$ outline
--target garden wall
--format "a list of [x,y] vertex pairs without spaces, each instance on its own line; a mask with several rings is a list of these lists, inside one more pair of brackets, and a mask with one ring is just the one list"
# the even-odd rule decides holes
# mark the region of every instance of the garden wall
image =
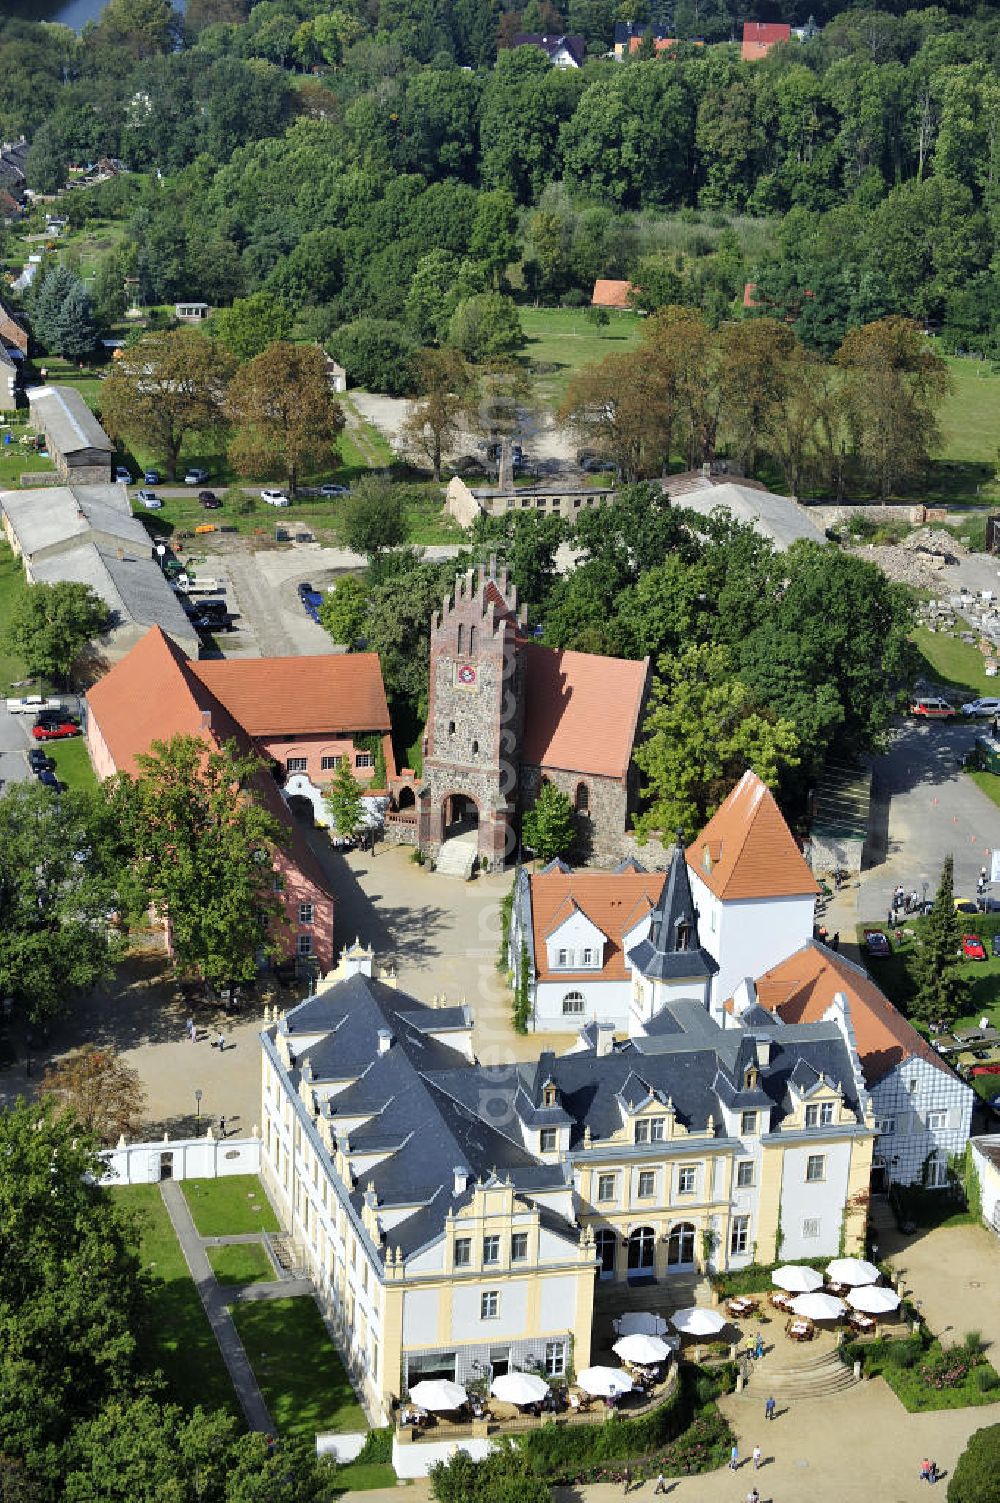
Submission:
[[121,1141],[116,1148],[105,1151],[103,1155],[107,1167],[101,1182],[106,1185],[155,1183],[164,1179],[213,1178],[241,1174],[259,1174],[261,1158],[261,1140],[257,1137],[217,1139],[210,1129],[205,1137],[129,1144]]

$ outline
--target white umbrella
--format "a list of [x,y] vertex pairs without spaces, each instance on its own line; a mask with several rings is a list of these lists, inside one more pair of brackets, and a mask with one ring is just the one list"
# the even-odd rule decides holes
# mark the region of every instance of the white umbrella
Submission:
[[834,1283],[854,1286],[875,1284],[880,1276],[878,1268],[866,1260],[848,1257],[834,1260],[827,1266],[827,1276]]
[[616,1331],[622,1336],[641,1334],[661,1336],[668,1330],[668,1323],[664,1317],[648,1312],[628,1312],[619,1317],[614,1323]]
[[845,1305],[839,1298],[823,1293],[816,1292],[797,1295],[791,1302],[791,1309],[796,1315],[813,1320],[832,1320],[840,1318],[845,1313]]
[[640,1365],[660,1363],[670,1356],[670,1347],[660,1337],[637,1333],[621,1337],[614,1345],[613,1350],[622,1360]]
[[463,1386],[450,1380],[440,1379],[438,1380],[424,1380],[411,1387],[409,1393],[410,1401],[421,1408],[431,1411],[449,1411],[457,1409],[467,1401],[467,1392]]
[[514,1371],[494,1378],[491,1387],[491,1392],[495,1398],[518,1406],[541,1402],[549,1392],[549,1384],[539,1376],[518,1371]]
[[577,1385],[592,1396],[616,1396],[630,1392],[634,1386],[631,1378],[623,1370],[600,1366],[595,1366],[583,1370],[577,1376]]
[[786,1265],[773,1271],[771,1276],[772,1284],[785,1291],[793,1293],[811,1293],[821,1288],[824,1282],[823,1277],[819,1272],[805,1265]]
[[900,1296],[893,1290],[884,1286],[867,1285],[851,1289],[847,1296],[847,1302],[853,1309],[875,1315],[888,1314],[896,1311],[900,1303]]
[[727,1323],[724,1317],[713,1311],[699,1307],[689,1307],[674,1312],[669,1318],[676,1329],[686,1335],[699,1336],[708,1336],[718,1334]]

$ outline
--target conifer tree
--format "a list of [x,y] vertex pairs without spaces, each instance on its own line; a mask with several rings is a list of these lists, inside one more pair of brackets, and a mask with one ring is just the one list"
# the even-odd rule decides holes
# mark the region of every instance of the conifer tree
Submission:
[[911,1015],[928,1023],[950,1023],[966,1011],[969,1005],[969,988],[967,980],[959,974],[961,951],[961,928],[954,904],[953,856],[945,859],[936,895],[921,936],[922,942],[915,964],[917,991],[910,1008]]

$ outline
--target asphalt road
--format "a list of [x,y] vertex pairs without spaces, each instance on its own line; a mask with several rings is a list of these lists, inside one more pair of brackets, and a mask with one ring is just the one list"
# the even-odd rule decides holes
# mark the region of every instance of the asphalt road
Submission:
[[[1000,846],[1000,810],[961,769],[962,758],[968,753],[983,722],[908,723],[901,728],[890,751],[875,762],[868,857],[873,864],[863,875],[859,898],[859,918],[884,922],[892,892],[899,882],[909,891],[926,889],[933,896],[946,855],[954,855],[956,896],[975,896],[977,879],[984,863],[989,868],[992,849]],[[1000,898],[1000,883],[990,890],[995,898]]]
[[33,744],[30,733],[34,720],[33,715],[13,715],[8,712],[2,700],[0,700],[0,778],[5,783],[25,780],[31,776],[27,763],[27,751]]

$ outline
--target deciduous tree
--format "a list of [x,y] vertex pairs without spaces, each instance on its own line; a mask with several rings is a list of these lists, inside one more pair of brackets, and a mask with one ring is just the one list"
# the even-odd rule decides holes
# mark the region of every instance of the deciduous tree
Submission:
[[177,735],[170,742],[154,741],[149,752],[138,755],[136,775],[118,774],[112,793],[114,808],[134,856],[136,894],[168,921],[176,967],[183,976],[200,977],[215,988],[254,979],[259,952],[276,953],[282,906],[275,890],[274,866],[283,830],[264,802],[260,781],[268,775],[257,758],[242,753],[233,742],[217,748],[196,736]]
[[146,1094],[137,1071],[120,1058],[113,1046],[102,1047],[86,1046],[72,1051],[48,1067],[42,1077],[41,1092],[55,1099],[60,1114],[68,1113],[101,1143],[111,1146],[123,1135],[134,1136],[141,1125]]
[[271,344],[289,339],[292,330],[293,320],[287,306],[269,291],[260,290],[245,298],[237,298],[230,307],[218,310],[213,317],[214,329],[220,341],[238,360],[248,361],[260,354]]
[[450,450],[460,429],[460,418],[467,405],[472,376],[460,351],[448,349],[426,349],[419,352],[416,359],[420,397],[410,410],[404,425],[404,433],[410,445],[431,461],[435,481],[441,479],[442,457]]
[[9,647],[22,657],[30,675],[54,682],[67,682],[74,663],[86,646],[106,629],[110,617],[107,605],[90,586],[74,581],[59,581],[54,584],[39,582],[30,584],[16,603],[7,623],[5,639]]
[[343,411],[331,393],[324,352],[317,346],[276,342],[239,370],[228,387],[227,412],[235,427],[229,455],[237,471],[244,476],[284,477],[292,495],[303,468],[321,468],[332,461],[338,436],[344,425]]
[[339,539],[350,549],[366,556],[377,571],[379,556],[385,551],[398,547],[406,541],[408,530],[401,488],[384,477],[370,475],[362,478],[342,501],[338,526]]
[[544,864],[558,857],[568,858],[579,837],[571,800],[551,782],[545,780],[533,805],[524,814],[522,820],[522,845]]
[[347,758],[342,756],[326,792],[324,801],[332,817],[338,834],[350,840],[364,824],[364,809],[361,784],[355,776]]
[[144,335],[124,351],[101,391],[101,417],[111,435],[148,445],[163,458],[169,479],[175,479],[182,446],[189,435],[206,433],[221,426],[226,387],[235,363],[226,349],[200,331],[189,327]]

